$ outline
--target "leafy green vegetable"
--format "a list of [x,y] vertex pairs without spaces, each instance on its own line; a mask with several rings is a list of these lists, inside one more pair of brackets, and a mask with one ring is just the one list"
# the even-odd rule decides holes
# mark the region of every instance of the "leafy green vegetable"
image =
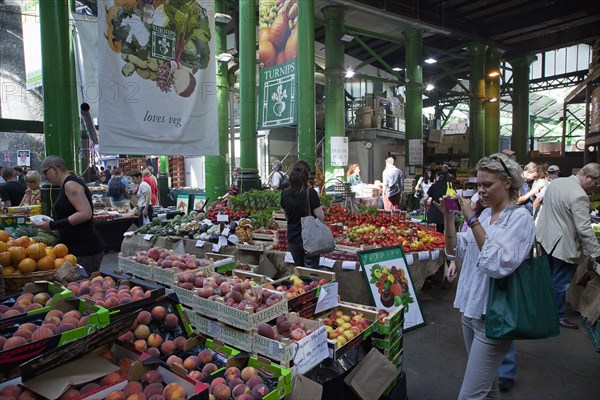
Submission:
[[[170,29],[177,31],[175,61],[187,67],[203,69],[208,66],[210,55],[209,43],[211,36],[208,18],[205,10],[194,0],[171,0],[164,6],[165,14],[169,17],[170,23]],[[196,51],[191,50],[193,45]]]

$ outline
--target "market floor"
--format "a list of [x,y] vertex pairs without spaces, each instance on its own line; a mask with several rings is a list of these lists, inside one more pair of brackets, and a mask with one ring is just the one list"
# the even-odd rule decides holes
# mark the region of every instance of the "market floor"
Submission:
[[[419,303],[426,325],[406,333],[404,341],[404,368],[407,378],[408,400],[418,400],[425,399],[438,400],[455,399],[459,392],[466,362],[466,357],[460,324],[460,315],[452,306],[456,285],[456,281],[448,288],[443,288],[438,277],[434,276],[419,294]],[[592,342],[577,316],[573,314],[568,318],[579,323],[581,329],[575,330],[561,328],[561,333],[559,337],[544,340],[530,341],[520,341],[516,344],[517,348],[518,380],[512,390],[502,394],[502,399],[511,400],[547,400],[551,399],[588,400],[600,398],[600,353],[596,352]],[[104,258],[101,270],[107,272],[115,271],[117,263],[117,253],[107,253]]]

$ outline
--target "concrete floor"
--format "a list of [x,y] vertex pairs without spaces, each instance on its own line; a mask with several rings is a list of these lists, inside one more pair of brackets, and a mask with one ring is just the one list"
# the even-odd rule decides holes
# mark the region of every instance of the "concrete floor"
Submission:
[[[459,392],[466,362],[466,357],[460,324],[460,314],[452,307],[455,291],[456,281],[448,288],[443,288],[436,276],[419,294],[419,302],[426,325],[406,333],[404,341],[404,368],[407,378],[408,400],[432,399],[455,399]],[[575,330],[561,328],[561,333],[559,337],[543,340],[517,342],[518,380],[512,390],[502,394],[502,399],[511,400],[545,400],[554,399],[585,400],[600,399],[600,353],[596,352],[591,340],[582,326],[578,316],[573,313],[568,317],[573,321],[578,321],[581,329]],[[105,254],[101,271],[112,272],[117,264],[117,253]]]

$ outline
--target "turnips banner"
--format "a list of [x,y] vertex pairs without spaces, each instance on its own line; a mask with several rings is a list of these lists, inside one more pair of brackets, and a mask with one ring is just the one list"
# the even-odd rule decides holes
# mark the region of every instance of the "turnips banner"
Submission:
[[212,0],[156,0],[150,1],[117,0],[99,2],[98,36],[99,78],[101,92],[99,108],[100,142],[100,152],[106,154],[153,154],[194,156],[219,154],[217,124],[217,95],[214,46],[214,6]]

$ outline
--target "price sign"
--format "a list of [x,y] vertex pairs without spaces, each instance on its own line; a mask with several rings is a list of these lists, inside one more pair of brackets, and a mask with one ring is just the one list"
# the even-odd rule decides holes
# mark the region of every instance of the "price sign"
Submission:
[[292,264],[294,264],[294,261],[291,253],[289,252],[287,252],[285,253],[284,262]]
[[217,222],[228,222],[229,220],[229,216],[226,214],[217,214]]
[[336,260],[331,259],[324,257],[320,257],[319,265],[322,266],[329,268],[333,268]]
[[338,306],[338,285],[337,281],[332,283],[329,283],[322,286],[321,287],[315,311],[315,315],[321,312]]
[[218,244],[220,247],[228,245],[227,244],[227,238],[224,236],[219,236],[218,240]]
[[226,237],[230,234],[230,230],[229,227],[225,227],[221,233],[221,235]]
[[213,244],[212,247],[212,252],[218,253],[220,249],[221,245],[219,244]]
[[153,235],[151,234],[148,234],[144,235],[143,239],[147,241],[151,241],[153,237]]
[[183,240],[177,244],[173,250],[175,254],[180,255],[186,254],[185,253],[184,243]]
[[222,333],[223,329],[220,323],[209,320],[208,321],[208,325],[207,327],[208,335],[211,336],[216,339],[220,339],[222,337]]
[[329,357],[329,352],[327,344],[327,335],[325,326],[322,326],[302,340],[302,346],[298,346],[294,358],[293,373],[299,375],[304,374],[324,360],[324,359]]
[[440,254],[440,250],[438,249],[431,251],[431,258],[432,260],[436,260],[438,259]]
[[232,244],[236,244],[239,243],[239,238],[234,234],[233,234],[228,237],[228,241],[232,243]]
[[342,264],[342,269],[349,270],[356,270],[357,265],[356,261],[343,261]]
[[134,232],[132,231],[127,231],[129,232],[124,232],[123,235],[125,237],[130,237],[134,235]]
[[203,247],[205,243],[205,242],[201,240],[197,240],[195,246],[196,247]]
[[418,257],[419,261],[427,261],[429,259],[430,255],[428,251],[422,251],[418,253]]
[[284,356],[284,348],[282,343],[277,341],[271,340],[273,341],[269,341],[269,354],[272,358],[277,359],[282,359]]

